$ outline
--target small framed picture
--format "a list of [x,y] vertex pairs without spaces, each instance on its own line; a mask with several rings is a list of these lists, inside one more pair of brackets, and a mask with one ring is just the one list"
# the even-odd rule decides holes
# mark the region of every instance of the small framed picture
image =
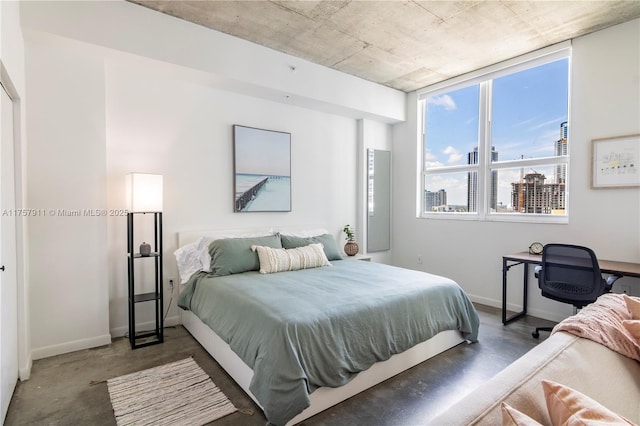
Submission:
[[599,139],[592,140],[592,188],[596,189],[609,188],[621,188],[636,187],[640,186],[640,135],[625,136]]
[[260,129],[238,125],[233,125],[234,151],[234,212],[291,212],[291,133]]

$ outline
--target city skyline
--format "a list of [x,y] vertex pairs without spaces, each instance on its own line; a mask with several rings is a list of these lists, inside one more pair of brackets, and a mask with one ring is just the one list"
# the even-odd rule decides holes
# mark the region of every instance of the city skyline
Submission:
[[[539,158],[557,155],[558,132],[562,123],[568,122],[568,58],[493,79],[493,98],[491,144],[500,154],[500,161],[526,158]],[[478,145],[480,86],[476,84],[428,98],[425,118],[424,163],[426,168],[467,164],[468,156]],[[427,177],[424,188],[433,191],[446,189],[450,205],[468,205],[468,173],[439,174]],[[511,183],[520,180],[521,169],[500,170],[497,185],[497,205],[511,205]],[[555,179],[554,166],[524,170],[525,174],[535,172],[544,174],[549,179]]]
[[[545,175],[532,169],[533,173],[524,174],[524,168],[520,168],[520,180],[511,183],[511,205],[496,204],[496,192],[498,171],[492,171],[492,186],[490,206],[491,211],[556,214],[566,211],[566,164],[553,166],[554,178],[548,183]],[[449,212],[454,211],[477,212],[475,194],[476,196],[477,172],[467,172],[468,189],[466,209],[459,205],[448,205],[447,200],[447,192],[443,189],[436,191],[425,189],[424,198],[425,211]],[[555,143],[555,156],[567,155],[568,122],[563,122],[560,126],[560,137]],[[468,153],[468,164],[478,164],[478,149]],[[490,154],[492,161],[498,161],[498,153],[493,146]]]

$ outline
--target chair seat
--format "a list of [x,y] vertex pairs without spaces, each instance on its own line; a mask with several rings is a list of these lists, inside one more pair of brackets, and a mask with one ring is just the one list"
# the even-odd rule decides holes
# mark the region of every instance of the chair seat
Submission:
[[547,290],[556,290],[561,292],[566,295],[569,294],[575,295],[588,294],[592,292],[592,288],[582,285],[564,282],[559,281],[553,282],[547,281],[546,286]]

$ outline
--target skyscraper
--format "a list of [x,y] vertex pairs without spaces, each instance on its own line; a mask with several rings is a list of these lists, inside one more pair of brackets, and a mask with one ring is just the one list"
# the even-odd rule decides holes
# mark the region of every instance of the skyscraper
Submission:
[[[468,172],[467,199],[467,208],[468,212],[477,212],[477,172]],[[491,211],[496,211],[497,207],[498,190],[497,171],[492,171],[491,178],[491,195],[489,207]],[[472,151],[468,153],[468,164],[478,164],[478,149],[476,146]],[[491,152],[491,161],[493,162],[498,160],[498,153],[492,145]]]
[[447,192],[443,189],[437,190],[439,191],[433,192],[425,189],[425,211],[429,212],[434,211],[434,208],[441,206],[446,206],[447,202]]
[[[555,156],[567,156],[567,145],[568,127],[567,122],[563,122],[560,126],[560,139],[555,142]],[[555,183],[566,183],[566,164],[564,164],[555,166],[554,176],[555,180]]]
[[519,206],[517,212],[520,213],[527,213],[550,214],[560,211],[564,211],[566,203],[565,183],[545,183],[546,177],[542,174],[535,172],[524,176],[521,182],[516,182],[512,183],[511,201],[513,206]]
[[[562,214],[566,208],[566,164],[561,164],[554,167],[554,182],[550,183],[546,183],[546,176],[533,170],[533,172],[523,176],[524,169],[521,169],[521,175],[520,182],[512,182],[511,202],[515,212],[522,213],[551,214]],[[567,156],[567,146],[568,126],[566,121],[560,124],[560,139],[555,141],[554,148],[555,156]]]

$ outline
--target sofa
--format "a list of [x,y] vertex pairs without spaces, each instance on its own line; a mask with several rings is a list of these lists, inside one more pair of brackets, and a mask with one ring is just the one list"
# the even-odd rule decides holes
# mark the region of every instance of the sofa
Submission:
[[472,391],[429,423],[435,425],[468,425],[533,424],[554,425],[558,423],[557,414],[545,394],[542,382],[547,381],[562,385],[566,391],[591,400],[579,409],[597,417],[604,411],[614,417],[621,416],[623,420],[616,422],[607,419],[600,424],[640,424],[640,327],[640,311],[634,316],[624,303],[633,303],[640,310],[640,298],[630,298],[619,295],[604,295],[594,303],[555,327],[552,335],[484,384]]

